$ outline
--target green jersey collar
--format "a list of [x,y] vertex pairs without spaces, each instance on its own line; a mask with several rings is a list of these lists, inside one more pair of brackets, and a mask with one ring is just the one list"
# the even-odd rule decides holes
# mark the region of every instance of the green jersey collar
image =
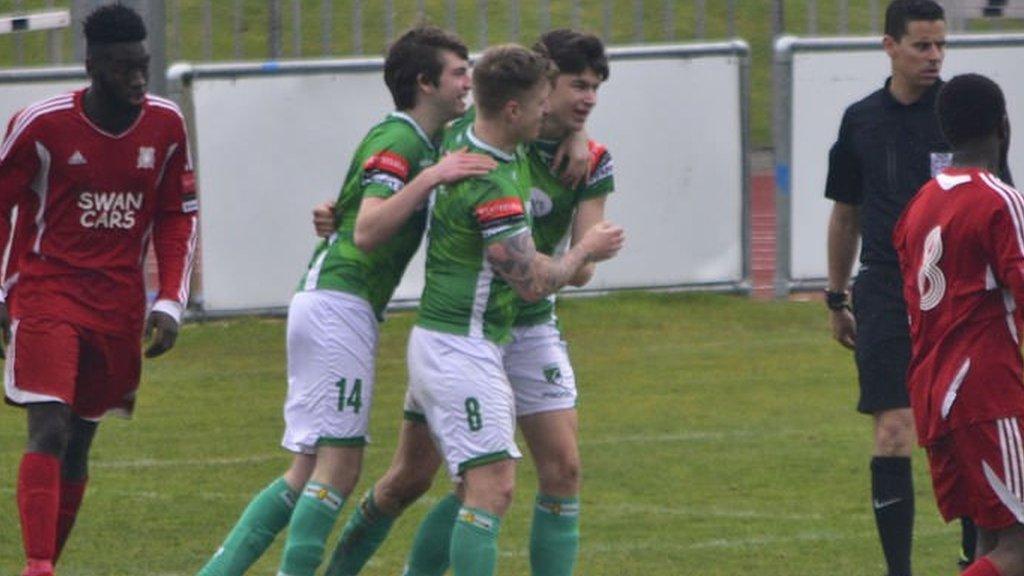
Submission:
[[537,147],[545,150],[554,152],[558,147],[561,144],[562,140],[546,139],[538,139],[533,142]]
[[424,142],[429,146],[432,151],[436,150],[434,144],[421,127],[411,116],[403,112],[396,111],[389,114],[389,117],[399,119],[404,121],[411,125]]
[[514,155],[507,153],[484,142],[477,137],[474,132],[472,126],[470,126],[466,133],[469,140],[474,146],[483,150],[500,160],[506,162],[510,162],[515,159]]
[[533,141],[532,145],[541,155],[546,162],[550,162],[556,153],[558,148],[562,141],[558,140],[551,140],[540,139]]

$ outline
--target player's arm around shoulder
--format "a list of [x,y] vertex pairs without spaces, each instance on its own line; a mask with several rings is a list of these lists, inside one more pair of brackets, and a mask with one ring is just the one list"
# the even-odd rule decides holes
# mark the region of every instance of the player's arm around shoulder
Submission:
[[569,187],[574,188],[586,182],[594,168],[593,153],[593,142],[589,137],[585,129],[569,133],[571,134],[560,142],[553,159],[552,164],[559,173],[559,177],[563,184]]
[[395,234],[414,212],[426,203],[432,190],[439,185],[450,184],[471,177],[485,175],[498,165],[490,156],[458,150],[443,154],[438,162],[422,170],[411,180],[389,195],[364,194],[360,204],[354,234],[354,243],[362,250],[368,252],[385,242]]

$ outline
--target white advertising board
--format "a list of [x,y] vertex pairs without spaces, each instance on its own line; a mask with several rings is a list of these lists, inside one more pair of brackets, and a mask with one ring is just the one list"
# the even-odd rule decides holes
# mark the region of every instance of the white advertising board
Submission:
[[[366,59],[271,64],[178,65],[172,69],[172,85],[180,83],[187,114],[192,116],[201,195],[202,305],[209,314],[285,307],[308,262],[315,243],[310,222],[311,206],[336,197],[351,155],[369,127],[388,113],[392,104],[381,77],[381,61]],[[611,50],[611,80],[601,88],[600,102],[587,128],[593,137],[609,145],[615,164],[616,191],[608,203],[608,217],[627,228],[628,245],[617,259],[601,266],[589,289],[647,288],[710,285],[739,286],[745,279],[744,221],[745,173],[744,78],[747,48],[741,41],[725,44],[657,47]],[[424,283],[422,249],[396,292],[395,301],[416,301]]]
[[[780,76],[777,113],[784,121],[777,123],[776,146],[780,206],[780,273],[786,276],[788,258],[788,277],[781,278],[783,292],[793,287],[822,285],[827,275],[826,233],[832,202],[824,198],[829,149],[836,140],[843,112],[849,105],[881,87],[889,72],[889,60],[881,47],[881,38],[801,39],[786,37],[776,42],[776,73]],[[1024,126],[1024,108],[1020,104],[1024,95],[1024,35],[950,36],[942,73],[945,78],[968,72],[982,73],[998,82],[1007,96],[1008,112],[1012,126]],[[1011,171],[1017,178],[1024,177],[1024,146],[1012,145],[1009,160]]]

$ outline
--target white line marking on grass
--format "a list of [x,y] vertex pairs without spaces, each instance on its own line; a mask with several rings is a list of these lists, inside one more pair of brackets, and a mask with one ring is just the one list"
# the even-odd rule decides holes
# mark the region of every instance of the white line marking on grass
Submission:
[[[646,342],[643,346],[644,353],[651,355],[655,352],[666,351],[671,352],[674,358],[703,357],[707,351],[713,351],[727,348],[732,350],[737,348],[737,340],[729,337],[721,340],[708,340],[697,342],[687,342],[686,348],[680,348],[678,342],[672,339],[666,339],[655,342]],[[802,336],[782,337],[744,341],[740,345],[744,351],[760,351],[781,348],[786,350],[805,349],[821,345],[821,339],[815,336]]]
[[[614,436],[580,441],[581,446],[595,446],[634,443],[668,443],[713,441],[742,438],[763,438],[767,436],[786,436],[803,434],[796,430],[787,430],[771,432],[743,430],[736,431],[695,431],[671,434],[655,435],[650,434]],[[92,461],[89,466],[99,469],[136,469],[201,466],[229,466],[258,463],[276,460],[286,461],[288,455],[283,452],[269,454],[261,454],[242,457],[171,459],[146,458],[131,460]]]
[[[865,531],[845,534],[832,531],[818,531],[801,533],[785,536],[756,536],[744,538],[721,538],[683,543],[669,539],[654,539],[638,542],[619,541],[615,543],[588,543],[581,546],[580,552],[581,556],[595,556],[609,554],[619,555],[628,552],[661,551],[680,552],[710,549],[724,549],[731,550],[794,543],[821,542],[835,542],[849,540],[864,540],[877,539],[877,531]],[[522,546],[512,549],[501,551],[500,555],[504,557],[527,557],[530,551]],[[948,534],[949,530],[915,530],[915,538],[929,537]]]
[[[147,500],[175,500],[184,497],[179,494],[167,492],[122,490],[111,490],[102,486],[90,486],[89,492],[90,498],[99,495],[121,498]],[[256,492],[248,493],[241,492],[233,493],[199,491],[188,494],[188,498],[197,498],[209,501],[233,501],[246,502],[250,501]],[[427,508],[431,507],[442,499],[432,495],[427,495],[418,499],[412,506]],[[16,494],[16,488],[0,486],[0,494],[12,496]]]
[[603,505],[586,505],[587,511],[592,509],[603,515],[636,515],[640,514],[649,515],[679,516],[709,518],[746,519],[761,519],[807,521],[822,520],[825,516],[815,513],[804,514],[792,513],[780,513],[772,511],[764,511],[737,509],[682,507],[675,507],[637,504]]
[[796,430],[762,431],[742,430],[734,431],[693,431],[671,434],[647,434],[615,436],[600,438],[579,440],[580,446],[621,444],[628,443],[666,443],[716,441],[731,439],[750,438],[758,438],[799,435],[807,433]]
[[286,462],[286,455],[281,453],[243,457],[199,459],[174,459],[164,460],[148,458],[135,460],[109,461],[95,461],[90,463],[90,467],[105,469],[159,468],[164,467],[195,466],[225,466],[265,462],[279,459]]

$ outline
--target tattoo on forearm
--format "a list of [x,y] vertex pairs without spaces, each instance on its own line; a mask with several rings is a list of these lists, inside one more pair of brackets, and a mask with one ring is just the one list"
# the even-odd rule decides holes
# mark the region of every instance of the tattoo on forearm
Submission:
[[490,250],[489,258],[492,265],[507,282],[527,287],[531,275],[530,270],[536,251],[529,233],[521,233],[501,241]]
[[589,254],[585,254],[581,263],[570,263],[563,257],[553,258],[537,253],[531,236],[527,233],[521,233],[501,241],[491,247],[488,252],[488,258],[492,266],[517,292],[544,295],[553,293],[569,282],[582,263],[589,259]]

